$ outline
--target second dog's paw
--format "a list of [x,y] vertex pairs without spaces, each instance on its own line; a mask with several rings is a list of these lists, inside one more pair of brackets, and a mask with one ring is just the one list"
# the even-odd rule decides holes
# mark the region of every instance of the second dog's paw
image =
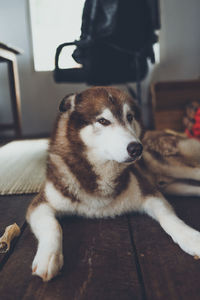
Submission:
[[61,252],[57,252],[43,253],[37,252],[32,264],[32,273],[33,275],[37,275],[43,279],[43,281],[48,281],[50,280],[58,274],[61,269],[63,265],[63,255]]

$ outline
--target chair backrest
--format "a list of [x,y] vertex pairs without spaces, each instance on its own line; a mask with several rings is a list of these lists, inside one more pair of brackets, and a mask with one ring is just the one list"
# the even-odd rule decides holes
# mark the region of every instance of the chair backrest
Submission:
[[190,80],[186,81],[176,81],[156,82],[151,85],[152,104],[154,124],[154,128],[157,130],[167,129],[171,129],[179,131],[183,131],[183,125],[182,120],[184,115],[185,107],[188,102],[196,100],[200,100],[200,80]]

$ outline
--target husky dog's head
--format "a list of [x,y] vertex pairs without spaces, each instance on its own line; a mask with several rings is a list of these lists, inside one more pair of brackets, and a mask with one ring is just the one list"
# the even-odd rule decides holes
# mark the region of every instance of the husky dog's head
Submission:
[[63,99],[60,105],[61,116],[62,115],[68,118],[67,131],[67,137],[74,149],[85,152],[87,156],[93,160],[105,162],[108,161],[115,161],[121,163],[129,163],[135,161],[142,156],[142,145],[140,141],[142,134],[141,118],[140,111],[133,99],[125,93],[115,88],[109,87],[94,87],[75,95],[71,95]]

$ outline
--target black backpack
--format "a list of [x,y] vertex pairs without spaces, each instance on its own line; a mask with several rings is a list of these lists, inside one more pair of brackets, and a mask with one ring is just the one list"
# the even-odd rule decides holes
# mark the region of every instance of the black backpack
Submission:
[[[154,27],[152,21],[152,14],[147,0],[86,0],[85,3],[82,18],[82,23],[80,40],[62,44],[57,48],[55,60],[55,64],[54,77],[56,82],[85,82],[92,85],[104,85],[116,83],[134,82],[142,80],[146,75],[148,70],[147,59],[149,58],[154,62],[153,44],[157,41],[157,37],[154,32]],[[60,69],[58,65],[59,57],[62,48],[70,45],[76,45],[76,48],[72,55],[75,61],[83,66],[82,68],[66,69]]]

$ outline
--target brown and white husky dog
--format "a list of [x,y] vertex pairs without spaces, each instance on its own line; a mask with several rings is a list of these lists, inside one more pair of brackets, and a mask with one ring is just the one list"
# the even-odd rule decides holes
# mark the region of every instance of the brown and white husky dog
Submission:
[[133,211],[144,212],[159,222],[162,227],[183,250],[191,255],[200,256],[200,233],[190,227],[177,217],[173,209],[164,197],[162,192],[181,194],[200,194],[200,188],[197,183],[200,178],[200,142],[177,137],[167,134],[156,133],[148,134],[143,139],[143,132],[140,111],[132,98],[120,90],[110,87],[94,87],[83,92],[65,97],[60,104],[60,112],[49,146],[46,176],[46,181],[42,190],[33,200],[27,211],[27,219],[33,232],[38,240],[38,248],[32,266],[33,274],[40,276],[45,282],[57,275],[63,264],[62,241],[62,229],[55,217],[60,214],[74,214],[94,218],[114,217],[121,214]]

